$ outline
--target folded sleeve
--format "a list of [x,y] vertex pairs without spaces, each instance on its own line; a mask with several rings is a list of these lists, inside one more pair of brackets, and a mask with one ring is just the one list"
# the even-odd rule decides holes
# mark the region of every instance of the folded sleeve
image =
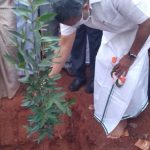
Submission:
[[150,19],[150,0],[113,0],[114,4],[113,2],[115,8],[116,8],[119,13],[127,19],[137,24],[140,24],[147,20],[149,17]]
[[73,27],[62,24],[60,24],[60,29],[61,35],[67,36],[68,35],[73,34],[71,33],[76,32],[76,28],[73,28]]

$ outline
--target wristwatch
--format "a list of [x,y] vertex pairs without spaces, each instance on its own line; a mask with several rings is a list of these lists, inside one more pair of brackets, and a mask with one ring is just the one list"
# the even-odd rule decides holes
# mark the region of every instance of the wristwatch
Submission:
[[128,54],[131,59],[136,59],[137,57],[137,55],[133,54],[129,51],[129,53]]

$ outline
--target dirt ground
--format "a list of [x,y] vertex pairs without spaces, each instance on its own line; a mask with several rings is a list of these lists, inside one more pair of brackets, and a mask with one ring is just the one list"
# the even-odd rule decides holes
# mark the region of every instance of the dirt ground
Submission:
[[0,150],[140,150],[134,145],[138,139],[143,139],[150,140],[150,106],[148,106],[144,112],[137,118],[129,120],[129,125],[128,127],[130,136],[124,137],[117,140],[107,139],[103,130],[100,124],[94,119],[92,110],[89,110],[89,105],[93,103],[93,96],[84,92],[84,87],[79,90],[81,91],[75,92],[68,92],[68,86],[72,79],[72,77],[70,77],[64,72],[62,72],[63,78],[59,82],[60,85],[64,87],[67,92],[66,98],[76,98],[76,104],[72,108],[73,113],[71,118],[67,117],[64,117],[64,124],[60,125],[56,130],[55,137],[51,140],[46,139],[39,145],[32,141],[31,139],[27,138],[26,131],[23,127],[26,123],[26,118],[29,113],[29,111],[25,109],[20,106],[23,97],[22,95],[25,89],[22,85],[17,94],[14,98],[10,100],[6,99],[0,100]]

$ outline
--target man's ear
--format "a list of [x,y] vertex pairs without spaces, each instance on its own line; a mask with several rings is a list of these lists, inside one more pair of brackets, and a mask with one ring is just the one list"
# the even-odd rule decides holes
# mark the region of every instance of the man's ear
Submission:
[[86,18],[90,15],[89,14],[90,7],[88,3],[85,3],[83,6],[82,10],[83,12],[83,19],[88,19]]
[[90,7],[88,3],[85,3],[83,6],[83,11],[89,11]]

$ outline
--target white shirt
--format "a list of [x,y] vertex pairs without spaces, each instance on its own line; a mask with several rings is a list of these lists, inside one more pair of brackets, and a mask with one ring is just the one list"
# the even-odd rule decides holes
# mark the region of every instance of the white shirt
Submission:
[[[150,1],[148,0],[90,0],[91,12],[91,17],[87,23],[85,25],[90,26],[88,27],[94,28],[113,33],[118,33],[123,32],[129,30],[133,28],[137,28],[138,26],[138,24],[140,24],[146,20],[150,17]],[[60,27],[62,36],[63,35],[69,35],[76,31],[76,28],[73,28],[73,27],[61,24]]]

